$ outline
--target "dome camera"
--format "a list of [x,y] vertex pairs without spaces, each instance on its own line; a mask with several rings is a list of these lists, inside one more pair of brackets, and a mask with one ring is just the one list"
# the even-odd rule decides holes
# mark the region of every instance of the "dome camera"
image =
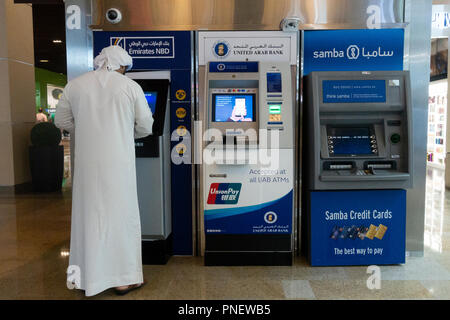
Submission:
[[280,24],[280,28],[282,31],[289,32],[297,31],[300,23],[300,18],[296,17],[290,17],[283,19]]
[[115,8],[111,8],[106,11],[106,17],[109,22],[113,24],[115,24],[119,23],[122,19],[122,16],[121,11]]

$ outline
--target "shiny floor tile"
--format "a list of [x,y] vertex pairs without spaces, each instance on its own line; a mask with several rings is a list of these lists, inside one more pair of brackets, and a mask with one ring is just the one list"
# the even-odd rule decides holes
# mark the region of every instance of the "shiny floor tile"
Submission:
[[388,300],[411,299],[432,299],[433,295],[418,281],[411,280],[407,281],[398,280],[390,281],[382,280],[380,289],[369,289],[366,280],[335,280],[331,281],[321,280],[311,280],[310,285],[317,299],[330,300],[330,299],[373,300]]
[[427,289],[430,294],[432,294],[434,299],[446,300],[450,300],[450,281],[432,280],[424,280],[426,281],[421,281],[421,284]]
[[293,280],[289,281],[284,280],[282,283],[284,291],[284,294],[287,299],[314,299],[316,298],[314,293],[310,285],[310,282],[306,280]]

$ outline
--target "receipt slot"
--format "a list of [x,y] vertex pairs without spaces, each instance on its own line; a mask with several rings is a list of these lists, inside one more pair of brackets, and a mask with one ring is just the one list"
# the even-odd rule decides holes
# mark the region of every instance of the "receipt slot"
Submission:
[[166,264],[172,253],[172,222],[171,199],[171,172],[170,143],[169,100],[168,95],[170,80],[170,74],[162,72],[143,72],[139,73],[130,73],[126,75],[135,80],[142,88],[154,118],[153,134],[135,141],[138,198],[141,222],[142,242],[142,256],[143,264]]
[[289,63],[273,62],[210,62],[206,67],[204,104],[206,108],[204,117],[205,123],[202,174],[202,198],[205,234],[205,249],[204,253],[206,265],[291,265],[293,253],[292,239],[294,163],[294,98],[295,84]]
[[304,150],[304,179],[303,200],[306,219],[302,224],[307,226],[305,241],[311,265],[356,265],[405,263],[406,189],[412,187],[412,144],[411,99],[409,73],[405,71],[378,71],[373,72],[312,72],[306,79],[306,89],[303,132]]

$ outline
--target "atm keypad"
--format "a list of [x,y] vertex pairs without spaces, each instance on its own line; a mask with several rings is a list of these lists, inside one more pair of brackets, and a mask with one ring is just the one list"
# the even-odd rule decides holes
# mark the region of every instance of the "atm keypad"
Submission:
[[333,137],[332,136],[328,136],[328,150],[329,154],[334,154],[334,153]]
[[376,137],[377,136],[374,135],[370,136],[371,141],[371,145],[372,153],[374,154],[378,154],[378,147]]

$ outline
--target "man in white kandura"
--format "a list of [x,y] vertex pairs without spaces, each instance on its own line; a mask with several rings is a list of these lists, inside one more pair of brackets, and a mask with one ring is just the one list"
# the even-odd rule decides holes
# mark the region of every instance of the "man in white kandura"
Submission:
[[118,46],[111,46],[104,49],[95,59],[94,63],[96,70],[85,74],[69,82],[58,104],[55,119],[55,125],[70,132],[75,137],[72,215],[70,254],[69,266],[77,266],[81,273],[80,284],[77,289],[85,290],[86,296],[92,296],[110,288],[115,288],[117,294],[125,294],[144,285],[142,267],[141,244],[141,229],[137,194],[134,139],[147,136],[152,133],[153,118],[142,88],[135,82],[124,75],[132,66],[132,59],[125,50]]

